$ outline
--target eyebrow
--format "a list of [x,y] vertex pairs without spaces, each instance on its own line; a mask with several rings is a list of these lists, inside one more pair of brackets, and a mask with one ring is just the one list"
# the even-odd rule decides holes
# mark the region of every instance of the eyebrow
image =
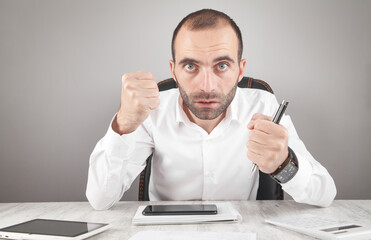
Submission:
[[[222,56],[220,57],[219,57],[213,60],[213,64],[214,63],[222,61],[227,61],[233,63],[234,63],[234,60],[228,56]],[[197,60],[192,58],[185,58],[183,59],[178,63],[181,65],[185,63],[189,63],[198,64],[201,62]]]
[[214,64],[215,62],[226,61],[233,63],[234,63],[234,60],[228,56],[226,55],[227,56],[222,56],[215,59],[213,60]]
[[180,61],[179,62],[180,66],[181,65],[185,63],[190,63],[199,64],[200,62],[194,59],[190,58],[185,58]]

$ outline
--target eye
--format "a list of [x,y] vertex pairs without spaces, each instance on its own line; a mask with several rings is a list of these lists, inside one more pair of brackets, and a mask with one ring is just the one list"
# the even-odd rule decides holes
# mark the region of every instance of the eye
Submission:
[[220,71],[224,71],[228,68],[228,64],[224,63],[221,63],[217,65],[218,70]]
[[196,68],[197,67],[193,64],[186,64],[185,67],[186,70],[189,71],[194,71]]

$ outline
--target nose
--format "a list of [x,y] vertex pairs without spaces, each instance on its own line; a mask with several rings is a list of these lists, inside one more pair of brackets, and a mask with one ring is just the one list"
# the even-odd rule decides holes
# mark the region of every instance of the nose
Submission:
[[215,90],[216,85],[215,78],[212,73],[208,70],[205,70],[202,76],[201,77],[200,90],[206,92],[211,92]]

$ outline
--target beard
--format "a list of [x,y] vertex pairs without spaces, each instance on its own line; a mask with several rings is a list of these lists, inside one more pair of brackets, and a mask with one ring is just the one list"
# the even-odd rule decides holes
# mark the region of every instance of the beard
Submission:
[[[212,120],[216,118],[222,114],[228,107],[232,101],[235,95],[237,87],[238,81],[237,79],[236,83],[229,92],[225,95],[221,93],[211,92],[198,92],[187,94],[177,80],[179,91],[184,103],[191,112],[198,118],[202,120]],[[215,108],[211,107],[205,107],[197,106],[197,102],[202,101],[206,101],[209,100],[213,102],[217,102],[217,106]]]

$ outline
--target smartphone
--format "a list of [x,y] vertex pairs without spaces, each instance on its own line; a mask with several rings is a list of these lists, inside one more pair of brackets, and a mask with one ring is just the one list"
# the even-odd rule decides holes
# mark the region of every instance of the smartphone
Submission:
[[217,206],[214,204],[193,204],[191,205],[149,205],[143,210],[142,214],[145,215],[213,215],[217,214]]

